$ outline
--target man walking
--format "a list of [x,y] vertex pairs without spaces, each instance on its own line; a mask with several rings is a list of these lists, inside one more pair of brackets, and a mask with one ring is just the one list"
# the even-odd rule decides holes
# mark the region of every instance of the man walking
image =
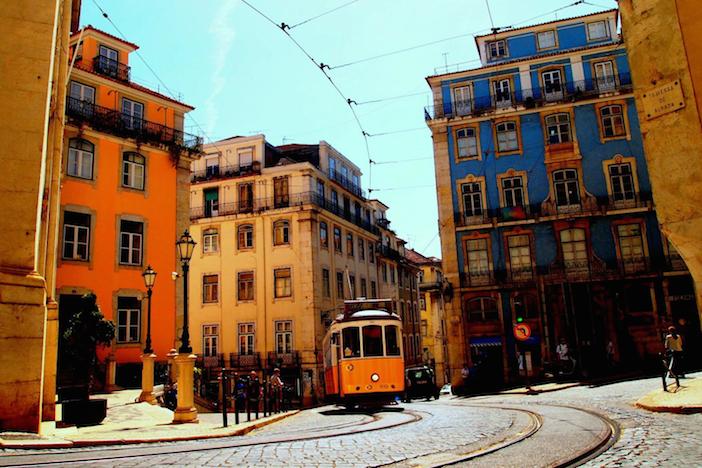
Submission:
[[676,329],[674,326],[668,327],[668,334],[665,338],[665,346],[666,354],[672,362],[669,369],[675,374],[683,378],[685,377],[682,362],[683,349],[682,344],[682,338],[676,331]]

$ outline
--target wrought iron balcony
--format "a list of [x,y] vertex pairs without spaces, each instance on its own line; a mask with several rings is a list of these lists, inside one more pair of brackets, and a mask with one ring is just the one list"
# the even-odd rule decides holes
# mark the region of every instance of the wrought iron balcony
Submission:
[[220,166],[210,166],[203,170],[195,171],[191,171],[191,182],[194,183],[203,182],[213,180],[247,176],[261,174],[261,165],[259,161],[254,161],[253,163],[245,166],[236,165]]
[[460,286],[465,288],[470,287],[489,286],[497,283],[493,271],[486,269],[477,269],[473,271],[461,272],[460,275]]
[[424,109],[425,121],[444,118],[473,117],[508,109],[535,108],[558,102],[574,102],[598,97],[605,94],[614,93],[631,93],[633,88],[630,76],[627,72],[609,77],[565,82],[533,88],[528,88],[513,92],[506,92],[490,95],[477,96],[472,99],[453,102],[446,102],[433,106],[428,106]]
[[220,368],[225,367],[225,361],[224,354],[220,353],[213,356],[207,356],[197,357],[196,365],[201,368]]
[[125,138],[132,138],[140,142],[157,145],[172,151],[178,152],[185,151],[191,154],[201,153],[203,141],[201,137],[189,134],[173,128],[142,119],[85,101],[71,97],[67,97],[66,115],[78,125],[83,124],[89,124],[93,129]]
[[260,353],[241,354],[237,353],[230,353],[229,362],[231,368],[238,369],[261,369],[261,364]]
[[100,55],[96,55],[93,60],[93,71],[100,74],[122,81],[126,82],[130,81],[130,67],[113,59]]
[[300,352],[295,350],[285,353],[279,353],[274,351],[268,353],[268,367],[300,367],[301,363],[301,359]]
[[379,255],[388,259],[398,261],[403,258],[399,251],[389,246],[379,245],[377,251]]
[[334,170],[329,170],[329,178],[334,181],[338,183],[350,192],[359,197],[364,199],[366,198],[366,194],[358,185],[353,183],[353,181],[338,171]]

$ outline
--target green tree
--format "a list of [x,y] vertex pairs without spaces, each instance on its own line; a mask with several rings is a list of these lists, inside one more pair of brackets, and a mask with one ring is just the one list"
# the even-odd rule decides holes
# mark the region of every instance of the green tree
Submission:
[[81,297],[79,310],[74,313],[62,337],[64,341],[63,345],[67,356],[72,361],[73,367],[77,372],[76,376],[85,386],[85,399],[88,396],[97,359],[97,347],[102,346],[109,346],[115,335],[115,326],[111,321],[105,320],[97,304],[96,294],[89,293]]

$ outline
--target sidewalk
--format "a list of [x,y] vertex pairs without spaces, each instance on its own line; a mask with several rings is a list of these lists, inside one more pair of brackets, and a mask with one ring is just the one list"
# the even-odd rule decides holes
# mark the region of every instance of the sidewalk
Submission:
[[684,379],[680,379],[681,387],[676,389],[675,382],[668,378],[668,386],[669,392],[665,392],[661,389],[649,393],[641,398],[636,402],[636,406],[650,411],[659,412],[668,412],[685,414],[702,412],[702,378],[688,378]]
[[146,403],[134,403],[141,390],[124,390],[104,395],[94,395],[95,398],[106,398],[108,402],[107,417],[99,426],[57,428],[55,422],[43,423],[41,435],[25,433],[0,432],[0,448],[56,448],[82,446],[128,444],[150,442],[160,442],[201,439],[243,435],[253,430],[275,422],[298,413],[298,409],[269,416],[246,422],[246,414],[240,414],[240,424],[234,425],[235,413],[228,413],[228,428],[222,427],[222,413],[198,413],[199,423],[181,424],[172,424],[173,412],[163,407]]

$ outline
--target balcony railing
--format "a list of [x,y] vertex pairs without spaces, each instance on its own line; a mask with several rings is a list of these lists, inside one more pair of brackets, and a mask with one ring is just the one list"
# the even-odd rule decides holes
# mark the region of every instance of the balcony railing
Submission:
[[389,246],[379,245],[377,251],[379,255],[388,259],[398,261],[402,259],[402,256],[399,251]]
[[244,354],[234,353],[230,353],[229,362],[231,368],[238,369],[261,369],[261,361],[259,353]]
[[274,351],[268,353],[268,367],[300,367],[301,363],[301,357],[299,351],[292,351],[285,353],[279,353]]
[[330,179],[338,183],[352,193],[357,196],[361,198],[366,198],[366,193],[358,185],[353,183],[352,180],[342,174],[338,171],[334,170],[330,170],[329,175]]
[[528,88],[515,92],[478,96],[472,99],[453,102],[445,102],[439,105],[425,107],[425,120],[431,120],[443,118],[452,118],[468,116],[473,117],[505,109],[530,108],[540,107],[548,104],[567,101],[572,102],[599,97],[600,95],[617,92],[622,93],[632,92],[633,88],[630,75],[625,73],[608,77],[566,82],[534,88]]
[[437,280],[438,281],[425,281],[418,283],[418,287],[420,291],[425,291],[440,290],[442,287],[442,282]]
[[378,227],[346,211],[341,207],[332,203],[332,201],[320,195],[316,192],[304,192],[283,197],[271,197],[248,200],[232,203],[219,203],[208,206],[191,207],[190,214],[191,220],[221,216],[258,213],[275,209],[302,206],[306,204],[311,204],[334,214],[374,234],[379,234]]
[[200,153],[202,149],[202,138],[197,136],[185,133],[179,130],[129,115],[90,102],[68,97],[66,109],[67,116],[78,123],[86,123],[96,130],[108,133],[125,138],[132,138],[142,142],[158,145],[173,151],[186,151],[192,154]]
[[96,55],[93,60],[93,71],[100,74],[122,81],[130,82],[130,67],[115,60],[101,55]]
[[460,279],[461,287],[472,287],[487,286],[497,284],[496,279],[493,271],[489,270],[474,270],[476,271],[460,272]]
[[256,161],[251,164],[243,166],[238,165],[218,166],[210,166],[203,170],[195,171],[191,171],[191,182],[194,183],[226,178],[247,176],[252,175],[256,175],[261,173],[261,167],[260,162]]

